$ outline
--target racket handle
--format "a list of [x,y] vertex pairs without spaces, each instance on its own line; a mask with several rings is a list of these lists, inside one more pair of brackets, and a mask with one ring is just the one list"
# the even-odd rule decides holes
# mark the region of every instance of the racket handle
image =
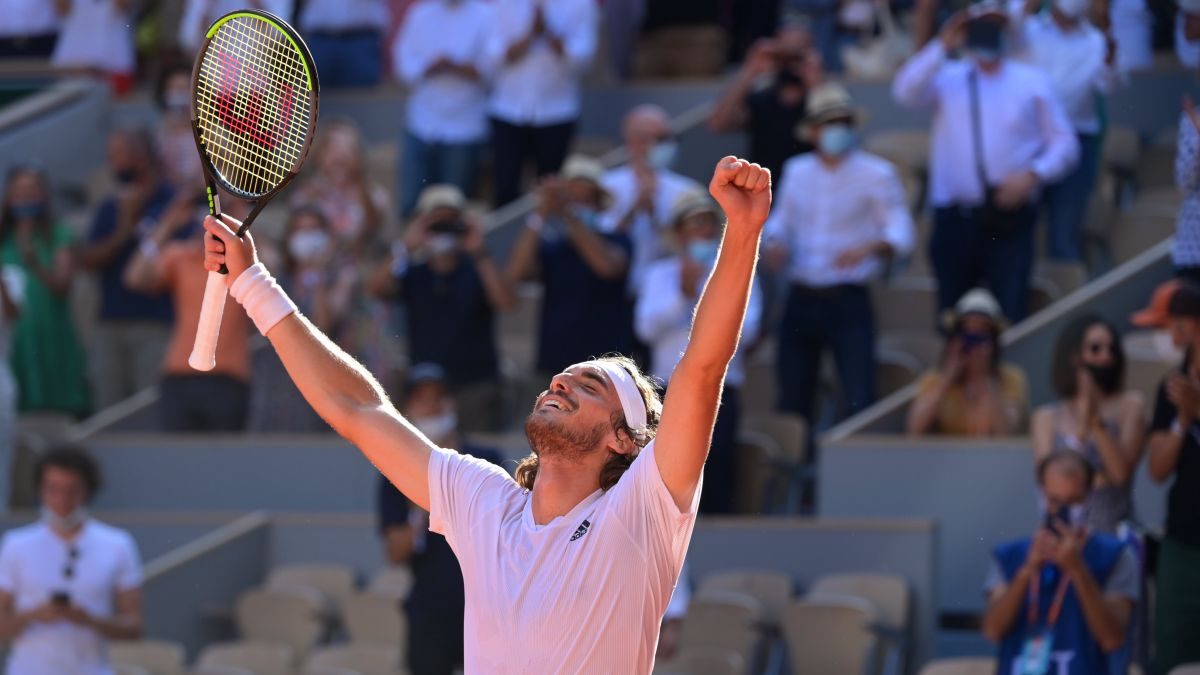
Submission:
[[218,272],[209,272],[202,303],[193,351],[189,358],[188,363],[193,369],[206,372],[214,369],[216,364],[216,351],[227,293],[226,276]]

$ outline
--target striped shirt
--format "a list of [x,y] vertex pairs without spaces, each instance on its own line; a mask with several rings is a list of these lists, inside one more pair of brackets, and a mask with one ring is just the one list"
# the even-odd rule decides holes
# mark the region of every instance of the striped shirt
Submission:
[[1173,261],[1176,268],[1200,267],[1200,131],[1185,112],[1181,117],[1176,158],[1175,173],[1177,188],[1184,195],[1178,216],[1176,231],[1172,252]]
[[464,672],[494,675],[534,673],[648,674],[652,670],[661,621],[678,580],[695,521],[700,489],[699,484],[686,512],[679,511],[659,472],[651,441],[616,484],[606,492],[597,490],[566,514],[540,526],[533,521],[531,493],[522,489],[499,467],[478,459],[445,450],[434,451],[429,464],[430,530],[444,535],[458,558],[463,572],[466,602]]

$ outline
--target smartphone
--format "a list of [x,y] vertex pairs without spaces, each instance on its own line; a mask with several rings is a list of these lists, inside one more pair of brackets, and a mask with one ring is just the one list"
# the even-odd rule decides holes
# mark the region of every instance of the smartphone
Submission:
[[69,593],[63,591],[57,591],[52,594],[51,599],[52,603],[61,607],[66,607],[71,605]]
[[1055,536],[1059,536],[1054,527],[1055,521],[1066,524],[1070,524],[1070,509],[1066,505],[1053,512],[1049,512],[1045,515],[1044,524],[1045,529]]

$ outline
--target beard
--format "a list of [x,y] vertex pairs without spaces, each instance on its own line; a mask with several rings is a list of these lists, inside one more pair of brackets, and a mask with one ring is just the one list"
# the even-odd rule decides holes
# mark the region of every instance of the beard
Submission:
[[525,430],[527,439],[534,454],[541,458],[552,457],[576,460],[598,450],[609,428],[606,424],[600,423],[589,429],[579,429],[569,428],[565,421],[545,418],[533,413],[526,419]]

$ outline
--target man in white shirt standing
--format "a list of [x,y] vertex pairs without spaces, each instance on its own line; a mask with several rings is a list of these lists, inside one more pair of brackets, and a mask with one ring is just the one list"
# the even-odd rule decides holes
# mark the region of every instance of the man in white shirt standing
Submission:
[[[1035,68],[1006,59],[1003,42],[1009,16],[989,1],[955,13],[944,25],[939,35],[902,65],[893,82],[893,97],[904,106],[934,109],[930,156],[930,201],[934,209],[934,228],[930,244],[930,257],[938,285],[939,311],[951,308],[968,290],[985,283],[999,302],[1007,318],[1014,323],[1025,317],[1029,284],[1035,254],[1034,237],[1040,187],[1058,180],[1074,166],[1079,152],[1076,134],[1044,75]],[[950,60],[949,55],[962,47],[965,58]]]
[[298,19],[300,31],[314,58],[323,88],[372,87],[380,82],[383,70],[382,65],[383,36],[390,20],[387,0],[304,0]]
[[495,73],[488,109],[492,122],[493,163],[496,206],[501,206],[514,200],[521,194],[521,180],[527,160],[533,159],[538,177],[558,173],[568,153],[581,109],[581,79],[594,58],[597,44],[598,10],[596,0],[496,0],[495,17],[487,49],[488,70]]
[[1083,228],[1087,207],[1097,177],[1101,140],[1101,125],[1098,109],[1101,97],[1110,91],[1115,80],[1115,42],[1090,23],[1086,16],[1092,0],[1055,0],[1048,11],[1039,12],[1041,0],[1026,0],[1015,30],[1014,52],[1018,58],[1040,69],[1049,79],[1051,89],[1069,118],[1079,142],[1079,159],[1074,168],[1059,180],[1046,186],[1043,197],[1047,208],[1047,255],[1050,259],[1074,262],[1083,262]]
[[69,446],[51,450],[39,459],[34,473],[42,507],[41,521],[6,533],[0,546],[0,638],[12,641],[6,672],[10,675],[111,675],[107,649],[107,641],[137,639],[142,635],[141,570],[138,552],[130,534],[89,517],[85,507],[99,488],[99,471],[93,459],[86,452]]
[[465,673],[651,673],[660,625],[688,547],[701,488],[701,477],[726,370],[736,349],[753,277],[762,228],[771,206],[770,174],[758,166],[730,156],[719,161],[709,188],[728,218],[715,268],[698,305],[687,350],[676,367],[665,403],[660,403],[653,385],[627,358],[606,358],[573,365],[554,377],[526,421],[526,433],[534,453],[518,466],[516,482],[499,467],[436,447],[397,412],[370,374],[303,318],[257,258],[252,237],[238,238],[234,218],[206,218],[206,229],[217,238],[207,243],[206,269],[228,265],[231,294],[270,341],[306,399],[332,427],[357,446],[413,503],[430,511],[431,530],[444,535],[460,561],[465,583]]
[[779,191],[780,199],[765,228],[768,266],[787,275],[790,285],[778,336],[777,368],[780,410],[799,414],[813,426],[816,387],[821,357],[826,349],[831,349],[844,397],[841,413],[849,415],[866,408],[875,398],[875,322],[867,284],[882,275],[890,259],[906,257],[913,247],[914,228],[904,190],[892,166],[885,160],[857,148],[856,128],[863,117],[848,93],[840,84],[827,83],[814,90],[809,97],[808,114],[798,131],[816,146],[815,152],[798,155],[785,163]]
[[410,217],[419,195],[428,184],[452,184],[469,198],[474,196],[481,149],[487,135],[486,99],[488,74],[485,47],[495,17],[491,4],[480,0],[420,0],[408,10],[401,30],[393,46],[393,70],[409,89],[407,105],[407,129],[400,169],[402,216]]
[[[670,388],[672,376],[688,343],[692,315],[717,256],[721,237],[721,215],[717,206],[701,189],[681,196],[673,207],[669,220],[678,254],[650,263],[635,308],[635,330],[639,338],[650,347],[650,373]],[[734,356],[727,372],[721,402],[713,432],[709,457],[705,467],[705,489],[698,509],[705,514],[728,514],[733,512],[736,440],[741,408],[739,392],[745,378],[741,349]],[[752,345],[758,338],[762,312],[761,293],[752,288],[741,330],[743,344]]]
[[43,0],[0,0],[0,58],[48,58],[53,52],[58,32],[58,17],[55,11],[54,3]]
[[613,203],[603,216],[607,226],[614,230],[629,235],[633,242],[634,252],[629,281],[631,292],[636,296],[649,264],[669,254],[665,239],[670,227],[670,212],[682,195],[703,189],[698,183],[671,170],[678,147],[670,131],[668,113],[656,104],[638,105],[628,112],[623,121],[623,139],[629,154],[629,163],[606,172],[602,185],[613,196]]

